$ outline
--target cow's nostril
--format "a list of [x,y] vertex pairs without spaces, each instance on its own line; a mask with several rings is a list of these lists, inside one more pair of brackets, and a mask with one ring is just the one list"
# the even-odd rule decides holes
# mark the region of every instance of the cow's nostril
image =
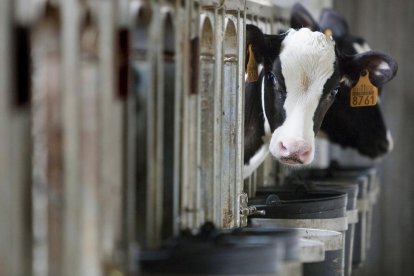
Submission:
[[312,150],[308,149],[301,152],[301,157],[306,157],[310,155],[311,151]]
[[284,147],[286,146],[282,143],[284,142],[279,142],[279,147],[280,151],[284,152],[287,151],[287,147]]

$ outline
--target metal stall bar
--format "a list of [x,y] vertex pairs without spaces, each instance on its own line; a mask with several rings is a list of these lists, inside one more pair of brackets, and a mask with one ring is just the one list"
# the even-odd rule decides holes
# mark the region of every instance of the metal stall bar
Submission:
[[79,140],[79,99],[77,94],[79,90],[77,85],[79,80],[78,70],[79,44],[78,46],[79,31],[78,27],[79,9],[77,5],[77,1],[62,1],[62,74],[66,77],[62,79],[62,89],[63,153],[64,158],[63,162],[64,178],[64,218],[63,225],[64,229],[63,248],[63,275],[82,275],[81,270],[81,246],[80,241],[81,233],[81,223],[80,216],[81,210],[80,199],[82,198],[81,193],[80,175],[78,163],[80,159],[79,152],[80,147]]
[[114,271],[119,265],[119,244],[122,240],[121,236],[122,224],[122,197],[124,164],[123,151],[124,129],[123,118],[125,103],[121,97],[117,89],[116,54],[118,50],[116,46],[116,41],[118,32],[117,5],[111,1],[98,1],[96,6],[97,10],[97,20],[99,36],[98,41],[99,69],[98,74],[99,86],[98,109],[100,128],[98,143],[99,144],[98,153],[100,158],[99,175],[100,184],[99,191],[99,203],[100,208],[98,221],[99,225],[99,241],[100,263],[104,271]]
[[[13,206],[13,197],[16,193],[13,188],[11,177],[11,165],[8,159],[11,152],[11,143],[9,134],[10,126],[10,107],[11,73],[10,66],[12,62],[9,54],[11,50],[11,16],[12,6],[10,1],[2,1],[0,4],[0,38],[3,42],[0,46],[0,60],[2,60],[0,67],[0,138],[2,142],[0,145],[0,175],[2,179],[0,183],[1,190],[4,191],[0,195],[0,222],[9,221],[10,213],[14,213],[17,206]],[[18,271],[15,266],[14,259],[20,259],[18,252],[20,248],[13,246],[13,228],[11,224],[5,223],[0,223],[0,231],[2,234],[0,237],[0,261],[3,265],[0,268],[0,274],[9,275]]]
[[[174,2],[141,2],[133,1],[130,6],[136,10],[132,38],[132,68],[134,80],[134,93],[129,100],[128,116],[129,146],[136,153],[127,153],[133,156],[128,158],[129,182],[133,183],[137,176],[137,197],[142,199],[136,202],[138,210],[137,221],[138,240],[144,248],[153,248],[160,245],[161,239],[169,237],[178,232],[178,196],[180,177],[181,100],[182,72],[181,67],[185,64],[177,61],[186,56],[180,52],[181,38],[176,36],[176,30],[180,27],[176,21]],[[136,155],[136,169],[132,167],[134,163],[134,155]],[[134,212],[133,206],[130,212]]]
[[[163,63],[164,56],[163,52],[164,32],[165,22],[164,13],[162,9],[162,2],[154,3],[154,7],[153,11],[154,15],[152,29],[152,47],[156,48],[156,53],[154,57],[155,68],[154,69],[156,83],[154,83],[155,92],[154,111],[154,120],[155,126],[154,133],[155,151],[154,182],[152,183],[153,187],[152,192],[150,195],[154,219],[154,234],[153,239],[154,245],[158,246],[161,244],[161,240],[163,227],[163,215],[164,211],[162,207],[164,198],[164,187],[163,183],[164,175],[164,122],[164,62]],[[157,24],[154,22],[160,22]]]
[[214,110],[215,102],[213,86],[214,86],[214,70],[215,58],[214,45],[215,45],[213,28],[214,20],[214,10],[208,9],[203,9],[200,19],[200,46],[199,92],[200,122],[201,120],[200,151],[200,184],[203,203],[202,202],[206,221],[210,221],[218,224],[215,208],[215,203],[214,196],[215,192],[214,177],[214,144],[218,142],[214,140]]
[[179,132],[175,129],[181,127],[176,123],[179,119],[176,109],[177,101],[175,86],[176,74],[176,64],[175,53],[176,49],[175,38],[176,23],[174,19],[173,10],[170,8],[163,11],[163,31],[161,36],[163,40],[162,45],[162,69],[161,73],[162,79],[157,83],[162,83],[161,91],[163,99],[163,104],[162,109],[164,114],[161,118],[163,131],[162,138],[162,143],[163,147],[162,151],[163,161],[163,176],[162,180],[163,184],[163,196],[162,207],[163,211],[162,218],[162,229],[161,233],[163,239],[169,238],[174,235],[176,209],[174,208],[176,199],[175,196],[175,185],[178,179],[176,175],[180,173],[176,163],[179,162],[179,154],[176,145],[180,138]]
[[183,26],[184,54],[184,61],[183,72],[187,72],[183,77],[183,112],[182,151],[182,166],[181,207],[181,228],[195,228],[201,223],[200,216],[201,211],[199,198],[200,196],[199,175],[198,171],[200,159],[199,142],[200,125],[199,116],[199,97],[197,89],[198,50],[199,44],[198,38],[199,26],[199,3],[194,1],[186,1],[186,16],[189,21],[185,22]]
[[14,230],[14,246],[19,250],[11,251],[13,256],[12,262],[15,268],[19,268],[14,273],[25,275],[29,274],[31,270],[32,260],[32,252],[31,248],[33,240],[31,233],[32,229],[31,204],[31,159],[32,151],[30,137],[30,102],[31,98],[30,75],[31,62],[30,55],[30,33],[28,25],[30,17],[23,14],[22,9],[18,9],[18,4],[25,4],[20,2],[14,4],[15,18],[16,22],[12,28],[13,32],[13,45],[14,51],[11,52],[13,59],[14,65],[9,65],[13,72],[12,80],[13,82],[11,103],[10,132],[12,144],[10,145],[11,151],[10,159],[13,185],[16,191],[13,201],[16,208],[15,213],[11,212],[12,216],[10,223]]
[[0,61],[0,118],[0,191],[0,275],[29,275],[31,266],[30,188],[31,176],[30,171],[31,165],[30,154],[30,139],[29,108],[28,104],[29,98],[25,98],[24,102],[19,101],[19,97],[23,95],[29,96],[28,73],[26,65],[29,65],[28,48],[29,38],[25,22],[18,20],[18,26],[13,25],[14,11],[16,11],[16,18],[20,19],[16,10],[17,2],[5,0],[0,2]]
[[3,60],[0,64],[0,138],[2,142],[0,145],[0,174],[1,178],[0,185],[2,192],[0,195],[0,223],[0,250],[0,273],[3,275],[10,275],[19,271],[14,261],[15,259],[20,260],[22,256],[19,256],[20,246],[13,246],[14,241],[13,232],[13,223],[4,223],[10,220],[11,214],[14,214],[19,207],[17,200],[15,205],[13,205],[14,197],[19,193],[12,187],[16,187],[12,184],[11,164],[8,157],[11,156],[11,147],[10,126],[11,108],[10,104],[11,100],[10,93],[12,85],[11,80],[12,75],[10,70],[12,62],[10,54],[12,47],[11,41],[12,39],[12,16],[12,5],[11,1],[2,1],[0,4],[0,39],[4,42],[0,44],[0,60]]
[[235,226],[241,226],[241,219],[240,212],[241,202],[244,198],[243,189],[243,177],[244,155],[244,122],[245,100],[244,94],[245,90],[244,82],[245,46],[245,26],[246,22],[245,3],[244,6],[239,8],[237,13],[238,47],[238,60],[237,77],[238,75],[237,84],[237,92],[236,127],[237,131],[236,142],[236,152],[235,187],[236,197],[234,209],[235,211]]
[[[62,240],[62,221],[63,217],[62,200],[63,181],[62,166],[62,149],[61,94],[60,15],[58,8],[46,4],[43,16],[33,23],[31,30],[32,87],[31,131],[32,145],[32,198],[33,238],[34,242],[33,249],[33,275],[44,275],[50,273],[61,273],[60,268],[62,264],[61,244]],[[50,260],[52,255],[54,261]]]
[[236,182],[236,148],[237,130],[236,126],[237,120],[237,81],[237,77],[238,47],[236,23],[237,23],[237,17],[231,14],[226,11],[223,51],[224,55],[223,74],[222,103],[222,174],[221,182],[222,186],[221,192],[222,196],[223,228],[230,228],[235,226],[235,217],[239,212],[234,203],[237,201]]
[[184,48],[182,43],[186,36],[182,31],[186,21],[183,16],[185,13],[185,6],[179,1],[172,1],[175,8],[175,19],[174,53],[174,62],[175,66],[174,68],[175,72],[174,77],[175,79],[174,84],[174,145],[173,143],[174,151],[173,168],[174,172],[173,179],[173,187],[171,190],[172,204],[171,206],[172,210],[171,214],[172,228],[172,234],[175,236],[179,234],[180,222],[180,190],[182,178],[182,147],[183,149],[182,140],[182,126],[183,124],[182,119],[184,90],[185,86],[183,82],[184,62],[185,64],[184,53]]
[[222,137],[221,128],[222,117],[221,116],[222,112],[221,91],[221,85],[223,77],[222,73],[223,55],[221,42],[223,41],[224,35],[224,18],[223,7],[216,3],[214,10],[214,26],[213,28],[215,31],[213,35],[214,43],[215,60],[214,65],[214,130],[213,139],[217,142],[213,144],[214,152],[214,184],[213,182],[214,192],[213,196],[214,204],[214,221],[218,227],[223,227],[223,218],[222,209],[223,203],[221,200],[221,179],[222,163],[221,157],[222,153],[221,144]]
[[[126,95],[125,122],[125,156],[126,168],[125,172],[124,205],[125,214],[124,219],[124,247],[126,255],[125,258],[125,270],[127,274],[132,274],[137,273],[138,267],[134,261],[134,255],[138,253],[138,217],[137,212],[141,209],[137,208],[138,200],[138,169],[137,165],[138,153],[138,119],[139,109],[143,109],[139,105],[136,88],[139,82],[138,77],[135,77],[134,64],[135,58],[139,59],[139,48],[134,47],[136,38],[135,33],[136,29],[139,29],[138,21],[139,9],[138,3],[132,2],[127,5],[125,15],[129,21],[125,22],[124,31],[127,32],[128,40],[125,47],[127,47],[125,55],[128,77],[131,77],[131,81],[128,81],[126,89],[129,89]],[[147,38],[145,35],[142,39],[145,45]],[[138,43],[141,41],[139,38]]]
[[126,170],[126,198],[127,202],[126,229],[126,235],[128,255],[128,268],[131,273],[136,272],[137,269],[132,260],[139,243],[145,247],[145,226],[146,214],[145,210],[146,196],[147,162],[146,132],[147,116],[146,94],[148,91],[148,81],[150,78],[149,62],[147,56],[148,43],[149,39],[150,7],[147,5],[142,5],[137,1],[131,1],[130,6],[131,20],[130,33],[131,41],[129,47],[129,63],[132,79],[130,85],[131,93],[127,94],[126,135],[126,161],[127,165]]
[[102,271],[99,248],[99,212],[102,208],[99,201],[99,193],[101,180],[99,174],[99,145],[98,143],[101,123],[99,119],[98,107],[99,83],[99,72],[100,58],[98,48],[99,33],[95,14],[89,8],[81,14],[79,49],[80,51],[80,80],[79,84],[80,92],[79,98],[80,102],[79,109],[79,114],[81,118],[80,125],[80,164],[80,181],[82,186],[81,221],[82,235],[80,236],[82,249],[82,268],[84,275],[102,275]]
[[[136,236],[136,240],[144,248],[149,247],[147,237],[148,233],[152,232],[150,218],[148,191],[150,184],[150,173],[154,164],[151,154],[153,150],[153,132],[150,130],[154,129],[152,112],[154,89],[154,65],[152,58],[150,43],[150,26],[152,18],[151,6],[135,1],[131,3],[131,7],[134,11],[132,18],[132,39],[131,52],[132,88],[131,99],[128,97],[128,124],[127,129],[129,134],[128,139],[128,154],[132,157],[127,160],[129,173],[128,180],[130,189],[128,195],[130,201],[136,203],[130,206],[128,223],[131,225],[129,232],[131,236]],[[136,225],[131,224],[136,219]],[[132,197],[136,196],[136,201]]]
[[221,3],[206,0],[198,2],[188,2],[187,14],[190,21],[186,23],[186,28],[180,29],[189,35],[183,49],[189,43],[189,61],[185,62],[185,66],[190,65],[191,70],[182,72],[189,72],[184,78],[182,159],[183,169],[181,192],[181,228],[195,228],[207,220],[212,221],[220,227],[232,227],[238,224],[238,198],[241,192],[242,145],[243,105],[242,82],[243,78],[238,75],[239,65],[237,61],[243,58],[244,49],[239,49],[238,44],[245,39],[236,31],[241,25],[241,34],[244,34],[244,18],[240,19],[239,9],[244,7],[244,1],[228,1]]
[[[188,56],[182,46],[185,40],[178,30],[184,26],[183,22],[187,22],[185,16],[180,18],[176,14],[176,8],[182,15],[186,10],[173,1],[150,2],[141,1],[133,1],[130,6],[134,11],[132,29],[131,67],[133,79],[133,94],[128,97],[127,133],[128,149],[127,167],[128,190],[137,194],[128,198],[133,202],[135,196],[140,199],[129,205],[129,240],[134,240],[133,229],[137,229],[137,240],[143,248],[154,248],[158,246],[163,238],[167,238],[178,233],[178,222],[179,191],[181,168],[180,163],[182,156],[180,152],[181,147],[182,89],[189,89],[182,85],[184,77],[182,67],[187,66],[184,61]],[[137,209],[136,217],[133,213],[135,205]]]

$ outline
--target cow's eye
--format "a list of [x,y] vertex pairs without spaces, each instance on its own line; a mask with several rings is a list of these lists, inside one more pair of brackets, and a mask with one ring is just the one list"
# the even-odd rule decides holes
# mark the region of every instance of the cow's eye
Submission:
[[334,95],[335,97],[339,90],[339,87],[337,87],[335,88],[332,90],[331,89],[331,94],[330,92],[331,96],[333,96],[334,98]]
[[268,72],[267,75],[267,80],[273,84],[274,86],[276,83],[276,78],[273,72]]

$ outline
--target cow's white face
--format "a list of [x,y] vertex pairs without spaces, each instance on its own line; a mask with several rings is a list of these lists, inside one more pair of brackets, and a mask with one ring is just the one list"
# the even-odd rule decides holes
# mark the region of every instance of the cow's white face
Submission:
[[[288,33],[282,43],[281,50],[279,56],[282,75],[284,79],[286,97],[283,104],[283,108],[285,112],[285,119],[283,123],[273,131],[269,148],[271,153],[279,160],[283,163],[293,165],[308,164],[313,160],[315,148],[314,141],[315,134],[314,129],[314,115],[323,95],[325,85],[334,73],[336,57],[335,54],[335,44],[330,38],[319,32],[313,32],[308,29],[304,28],[297,31],[292,29]],[[264,90],[265,83],[261,86]]]

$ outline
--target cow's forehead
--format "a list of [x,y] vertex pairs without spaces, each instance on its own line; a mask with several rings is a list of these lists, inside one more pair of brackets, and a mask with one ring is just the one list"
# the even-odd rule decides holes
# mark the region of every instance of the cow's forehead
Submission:
[[336,56],[335,53],[335,44],[332,39],[319,32],[313,32],[306,28],[303,28],[297,31],[290,30],[283,42],[280,54],[280,58],[282,73],[285,80],[286,88],[287,92],[292,94],[312,96],[310,95],[321,96],[323,89],[326,82],[334,73]]
[[333,37],[329,37],[320,32],[314,32],[307,28],[302,28],[298,30],[291,29],[287,32],[285,37],[282,43],[281,51],[294,51],[299,53],[302,52],[306,52],[305,49],[314,53],[321,53],[325,51],[330,51],[334,54],[335,41],[331,38]]

